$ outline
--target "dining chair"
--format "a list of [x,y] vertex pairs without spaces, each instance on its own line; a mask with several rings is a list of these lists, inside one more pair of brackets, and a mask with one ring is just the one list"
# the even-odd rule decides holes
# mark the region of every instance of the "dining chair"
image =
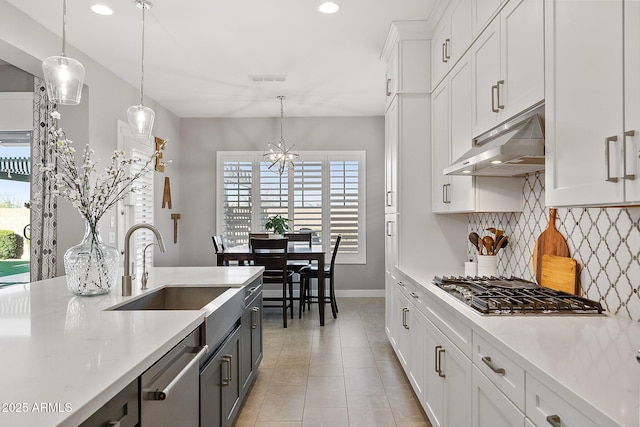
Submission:
[[[284,237],[289,239],[289,242],[296,246],[303,246],[311,248],[312,246],[312,236],[311,232],[294,232],[292,233],[285,233]],[[304,261],[296,260],[294,261],[288,261],[288,268],[296,273],[299,273],[300,269],[310,264],[311,260]]]
[[250,240],[255,238],[256,239],[266,239],[269,237],[269,233],[249,233],[249,238]]
[[287,268],[288,239],[261,239],[251,238],[251,247],[254,264],[264,266],[265,270],[263,274],[263,283],[266,284],[270,283],[282,285],[282,295],[278,297],[263,297],[263,301],[277,301],[282,304],[277,305],[266,305],[263,307],[280,307],[283,311],[283,327],[287,329],[287,309],[290,309],[290,315],[293,319],[293,272]]
[[212,237],[214,248],[216,254],[220,252],[225,250],[225,246],[221,235],[214,235]]
[[[309,265],[299,270],[301,285],[301,298],[299,310],[299,317],[301,317],[302,312],[304,309],[305,302],[310,310],[310,304],[312,299],[318,300],[318,296],[311,295],[310,279],[318,279],[318,267],[314,265]],[[341,235],[338,235],[333,249],[330,265],[324,267],[324,274],[325,280],[329,278],[329,296],[333,317],[337,319],[338,308],[335,293],[334,278],[335,280],[335,261],[341,239]]]

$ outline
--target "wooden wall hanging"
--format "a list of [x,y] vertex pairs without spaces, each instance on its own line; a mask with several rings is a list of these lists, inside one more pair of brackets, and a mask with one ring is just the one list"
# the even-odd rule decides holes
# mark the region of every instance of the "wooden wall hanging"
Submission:
[[171,193],[170,188],[170,181],[169,177],[165,177],[164,182],[163,198],[162,203],[162,208],[166,208],[167,204],[169,209],[172,209]]
[[180,214],[174,213],[175,214],[171,214],[171,219],[173,220],[174,226],[174,244],[177,243],[178,239],[178,221],[180,218]]
[[165,140],[161,139],[162,138],[155,137],[155,149],[158,153],[155,159],[155,171],[160,172],[164,172],[165,170],[165,164],[166,163],[162,162]]

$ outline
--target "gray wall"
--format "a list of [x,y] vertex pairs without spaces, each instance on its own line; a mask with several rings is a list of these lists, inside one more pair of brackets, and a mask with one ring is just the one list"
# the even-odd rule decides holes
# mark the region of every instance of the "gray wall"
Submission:
[[0,92],[33,92],[34,79],[32,75],[10,64],[0,64]]
[[[67,135],[77,146],[82,147],[88,142],[95,151],[96,159],[108,160],[116,147],[117,137],[116,120],[126,121],[126,111],[128,107],[139,103],[139,89],[132,86],[72,46],[67,45],[67,55],[77,59],[85,65],[86,75],[85,80],[86,88],[80,105],[61,108],[63,119],[62,123]],[[44,58],[60,53],[61,39],[4,0],[0,0],[0,59],[5,61],[35,76],[42,76],[41,63]],[[64,274],[62,259],[66,249],[80,242],[84,231],[84,226],[77,211],[62,200],[58,205],[58,274]],[[145,104],[155,110],[156,116],[153,134],[157,136],[170,139],[165,158],[179,162],[179,119],[172,113],[150,99],[145,99]],[[155,173],[155,198],[161,202],[164,176],[172,176],[172,200],[178,200],[180,195],[180,179],[170,164],[165,174]],[[179,257],[179,245],[169,243],[165,254],[160,254],[156,249],[156,265],[163,266],[177,265]],[[157,202],[155,223],[165,237],[173,234],[173,227],[169,212],[161,209]],[[104,233],[117,230],[110,227],[107,220],[100,225]],[[174,211],[180,206],[173,205]]]
[[[262,151],[267,142],[279,136],[279,118],[250,118],[246,119],[181,119],[181,141],[179,173],[182,181],[180,235],[180,265],[185,266],[211,265],[215,263],[211,238],[216,229],[216,151],[240,151],[245,150]],[[295,144],[297,150],[366,150],[367,242],[367,265],[339,265],[336,272],[341,290],[384,290],[384,206],[383,199],[384,177],[384,117],[375,117],[285,118],[283,136],[289,142]]]

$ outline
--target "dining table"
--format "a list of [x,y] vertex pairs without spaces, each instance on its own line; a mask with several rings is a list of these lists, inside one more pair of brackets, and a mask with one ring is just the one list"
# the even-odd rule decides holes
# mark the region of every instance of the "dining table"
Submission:
[[[288,260],[316,261],[318,269],[318,303],[319,321],[321,326],[325,326],[325,278],[324,269],[326,252],[322,245],[313,244],[312,246],[297,244],[291,241],[288,246],[287,255]],[[241,245],[227,248],[217,252],[217,265],[220,266],[228,265],[228,261],[239,261],[248,262],[253,259],[252,251],[249,245]]]

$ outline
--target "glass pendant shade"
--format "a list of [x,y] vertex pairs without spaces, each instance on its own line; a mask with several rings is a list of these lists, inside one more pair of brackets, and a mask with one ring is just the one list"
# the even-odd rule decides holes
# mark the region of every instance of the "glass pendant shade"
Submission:
[[155,112],[150,108],[141,104],[139,105],[129,107],[127,111],[128,122],[130,126],[131,133],[133,136],[150,137],[153,126],[155,117]]

